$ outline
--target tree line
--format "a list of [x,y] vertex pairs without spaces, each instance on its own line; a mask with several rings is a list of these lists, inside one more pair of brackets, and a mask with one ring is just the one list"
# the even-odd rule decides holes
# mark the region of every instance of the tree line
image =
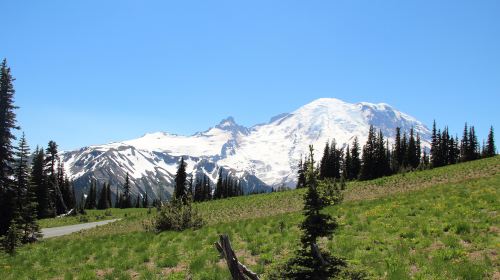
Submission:
[[[437,128],[434,121],[430,151],[422,146],[420,135],[411,128],[409,133],[403,132],[400,127],[396,128],[394,144],[390,145],[388,140],[384,136],[381,130],[377,131],[370,125],[366,144],[361,149],[357,136],[353,140],[352,144],[345,147],[338,147],[335,139],[330,143],[326,143],[321,160],[318,167],[320,179],[331,178],[346,180],[369,180],[398,173],[437,167],[484,158],[496,156],[496,150],[493,127],[490,127],[487,139],[481,146],[478,141],[474,126],[465,125],[463,135],[460,141],[457,136],[451,137],[447,126],[442,130]],[[297,188],[303,188],[307,185],[306,176],[310,160],[308,157],[300,160],[298,167]]]

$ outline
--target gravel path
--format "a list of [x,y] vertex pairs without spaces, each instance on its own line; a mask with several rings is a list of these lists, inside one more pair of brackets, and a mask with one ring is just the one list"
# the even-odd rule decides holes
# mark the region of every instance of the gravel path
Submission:
[[105,225],[119,220],[121,219],[111,219],[113,220],[108,220],[89,223],[80,224],[67,226],[58,227],[42,229],[43,238],[49,238],[61,236],[68,235],[72,233],[87,229],[93,228],[95,227]]

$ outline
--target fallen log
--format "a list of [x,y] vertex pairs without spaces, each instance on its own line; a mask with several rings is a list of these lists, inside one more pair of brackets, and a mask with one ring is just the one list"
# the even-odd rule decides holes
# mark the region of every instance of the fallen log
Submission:
[[239,262],[231,246],[228,235],[220,235],[220,240],[214,244],[216,248],[219,252],[223,258],[225,258],[227,264],[233,279],[234,280],[245,280],[249,279],[254,280],[260,280],[257,274],[253,272],[245,266]]

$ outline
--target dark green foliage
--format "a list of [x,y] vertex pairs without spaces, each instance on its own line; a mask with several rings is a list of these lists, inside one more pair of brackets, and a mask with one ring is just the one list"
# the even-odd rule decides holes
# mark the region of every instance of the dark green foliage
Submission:
[[304,188],[306,185],[305,171],[306,169],[305,164],[301,157],[300,161],[298,165],[298,179],[296,187],[297,189],[300,188]]
[[48,184],[50,202],[54,205],[56,211],[56,215],[65,214],[67,211],[67,207],[64,201],[62,193],[60,189],[57,173],[58,163],[59,158],[58,155],[58,149],[57,144],[53,141],[49,141],[48,146],[46,150],[45,164],[46,180],[47,186]]
[[141,201],[140,194],[138,194],[135,202],[135,208],[141,208]]
[[485,150],[484,157],[492,157],[496,155],[496,148],[494,138],[494,133],[493,126],[491,126],[490,129],[488,136]]
[[187,188],[186,190],[187,181],[186,164],[183,157],[181,157],[181,161],[179,165],[178,169],[176,173],[175,179],[174,196],[176,199],[185,200],[187,199]]
[[5,236],[4,236],[0,238],[2,248],[6,253],[10,254],[14,254],[17,247],[21,246],[21,239],[22,235],[15,221],[11,222]]
[[142,207],[145,208],[149,208],[149,202],[148,195],[147,191],[146,191],[143,197],[142,202]]
[[[391,172],[390,167],[390,160],[383,134],[380,130],[377,136],[374,129],[372,125],[370,128],[368,137],[366,145],[363,148],[362,165],[360,173],[360,180],[368,180],[384,176],[390,175]],[[404,143],[407,140],[403,140]]]
[[331,144],[326,143],[324,151],[323,156],[320,163],[320,176],[323,180],[323,178],[340,178],[340,174],[342,169],[342,164],[343,152],[341,149],[337,149],[336,142],[334,139]]
[[[324,207],[331,204],[340,202],[341,198],[339,189],[335,187],[335,182],[331,179],[324,182],[318,182],[318,173],[314,168],[314,162],[313,147],[310,145],[310,153],[306,175],[307,183],[307,191],[304,197],[304,209],[303,211],[305,218],[300,227],[302,231],[301,242],[301,248],[296,252],[294,256],[290,259],[271,276],[277,279],[330,279],[336,277],[346,265],[344,261],[331,255],[317,247],[317,240],[321,237],[330,237],[338,226],[336,220],[329,215],[321,212]],[[332,195],[330,200],[326,200],[320,193],[319,189],[321,184],[323,184],[323,194],[330,192]]]
[[184,201],[180,199],[173,198],[170,202],[163,204],[160,208],[156,218],[147,226],[147,228],[156,232],[169,231],[171,230],[176,231],[181,231],[189,228],[196,229],[203,227],[203,221],[201,217],[196,210],[192,206],[191,200],[189,198]]
[[108,184],[104,183],[99,193],[99,197],[97,205],[97,209],[102,209],[100,210],[111,208],[110,197],[109,191],[110,193],[110,188]]
[[22,243],[30,243],[36,241],[40,236],[40,230],[37,221],[37,207],[35,190],[30,181],[28,160],[29,154],[29,147],[25,138],[24,133],[20,140],[19,145],[17,148],[15,170],[15,185],[16,195],[14,201],[16,205],[15,214],[15,219],[17,224],[17,228],[20,233],[19,238]]
[[123,186],[124,191],[123,195],[121,197],[119,204],[119,208],[132,208],[131,188],[129,176],[128,172],[126,175],[124,187]]
[[97,183],[95,180],[91,180],[91,184],[90,184],[88,193],[86,198],[85,199],[85,209],[96,209],[97,207],[96,198],[97,200]]
[[45,156],[44,150],[37,147],[33,155],[32,165],[31,172],[31,181],[36,193],[37,201],[37,208],[38,218],[47,218],[55,216],[55,210],[50,200],[50,193],[48,187],[44,168]]
[[16,123],[16,115],[14,111],[17,108],[14,104],[14,97],[15,91],[13,85],[14,78],[11,75],[10,69],[7,65],[5,58],[0,66],[0,214],[0,236],[6,234],[9,228],[10,223],[14,217],[12,200],[15,196],[12,179],[14,172],[13,168],[14,164],[14,154],[12,141],[16,139],[13,134],[13,130],[19,129]]
[[355,137],[353,141],[352,147],[350,151],[350,154],[351,158],[348,172],[347,176],[346,176],[348,180],[353,180],[358,178],[361,169],[360,150],[359,142],[357,137]]

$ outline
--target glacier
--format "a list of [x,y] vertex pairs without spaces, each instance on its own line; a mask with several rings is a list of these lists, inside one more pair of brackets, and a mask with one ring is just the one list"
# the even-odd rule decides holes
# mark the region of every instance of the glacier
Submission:
[[87,147],[62,153],[61,157],[69,177],[73,181],[78,196],[84,193],[91,180],[96,180],[101,183],[110,182],[113,186],[113,192],[119,192],[127,172],[130,176],[134,194],[146,194],[152,198],[168,198],[173,191],[173,180],[180,158],[184,157],[187,164],[187,172],[192,179],[205,174],[215,183],[220,170],[240,179],[246,193],[265,192],[280,186],[295,187],[298,162],[307,153],[309,144],[315,145],[317,159],[326,142],[335,139],[338,145],[345,147],[357,136],[361,145],[365,144],[370,125],[382,130],[385,136],[390,142],[394,141],[396,126],[407,132],[412,128],[420,135],[424,147],[430,148],[430,130],[422,122],[383,103],[375,104],[365,102],[349,103],[333,98],[320,98],[293,111],[275,116],[268,123],[260,124],[248,128],[240,125],[231,117],[224,119],[216,126],[190,136],[179,135],[163,132],[149,133],[139,138],[125,141]]

